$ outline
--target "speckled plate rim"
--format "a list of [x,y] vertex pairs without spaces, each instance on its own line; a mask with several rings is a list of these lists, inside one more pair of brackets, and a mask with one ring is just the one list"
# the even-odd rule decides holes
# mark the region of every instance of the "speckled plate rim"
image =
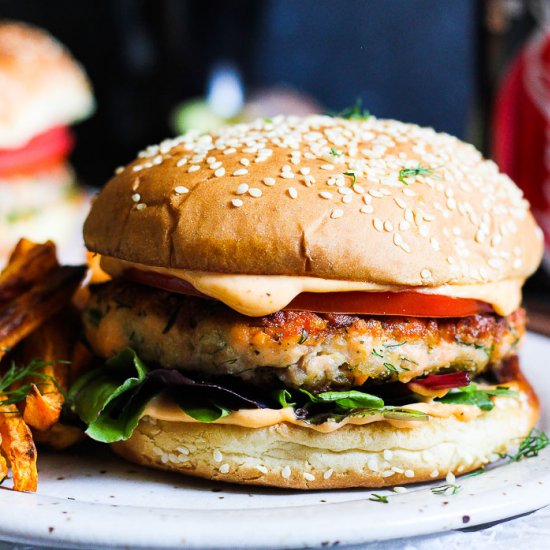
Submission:
[[[227,510],[194,510],[182,501],[183,508],[117,506],[58,498],[40,494],[22,494],[0,489],[0,539],[23,543],[60,547],[87,548],[91,547],[228,548],[308,547],[353,544],[419,535],[478,525],[533,511],[550,503],[550,447],[537,457],[522,462],[498,466],[483,475],[459,481],[463,490],[457,495],[445,497],[432,494],[429,488],[435,484],[422,484],[403,494],[391,494],[389,505],[367,500],[373,491],[350,492],[350,500],[338,503],[295,505],[292,495],[288,495],[288,506],[231,509]],[[530,334],[522,353],[522,366],[527,377],[537,381],[536,388],[542,404],[550,402],[550,377],[541,376],[550,352],[550,339]],[[550,427],[550,407],[543,407],[540,426],[547,431]],[[321,499],[324,493],[316,492]]]

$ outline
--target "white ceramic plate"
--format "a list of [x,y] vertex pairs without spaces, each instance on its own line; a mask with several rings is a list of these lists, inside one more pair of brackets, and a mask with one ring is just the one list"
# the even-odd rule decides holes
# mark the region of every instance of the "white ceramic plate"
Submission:
[[[535,458],[494,468],[480,476],[459,480],[463,491],[453,496],[435,496],[429,488],[442,483],[415,485],[402,495],[387,491],[374,491],[389,496],[389,504],[368,501],[373,491],[349,490],[310,493],[250,488],[195,480],[176,475],[136,467],[113,456],[107,448],[89,444],[71,452],[56,455],[42,453],[40,457],[40,485],[38,494],[15,493],[5,488],[0,489],[0,539],[59,547],[140,547],[155,546],[160,548],[191,547],[311,547],[349,544],[417,535],[482,524],[531,511],[550,503],[550,447]],[[550,430],[550,397],[550,378],[547,374],[550,339],[529,334],[522,356],[523,371],[534,382],[542,405],[541,429]]]

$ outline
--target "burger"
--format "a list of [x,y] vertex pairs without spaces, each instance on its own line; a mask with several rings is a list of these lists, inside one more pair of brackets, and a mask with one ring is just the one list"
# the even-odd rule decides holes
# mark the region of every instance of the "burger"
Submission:
[[81,225],[89,207],[87,196],[76,188],[72,171],[67,160],[73,144],[73,138],[67,126],[74,121],[87,117],[93,109],[93,99],[89,82],[82,69],[63,47],[43,30],[21,23],[0,21],[0,266],[7,256],[8,252],[22,236],[37,240],[52,239],[61,245],[61,252],[66,260],[77,228]]
[[84,226],[85,241],[112,279],[93,288],[83,316],[86,340],[102,362],[74,385],[68,399],[92,438],[112,444],[115,451],[132,462],[186,474],[238,483],[305,489],[384,486],[439,479],[473,470],[496,459],[529,433],[538,418],[537,398],[519,370],[517,352],[525,332],[525,312],[520,306],[522,285],[541,260],[542,236],[518,187],[473,147],[432,129],[371,117],[283,117],[226,127],[208,134],[189,133],[143,150],[134,162],[120,169],[97,196]]

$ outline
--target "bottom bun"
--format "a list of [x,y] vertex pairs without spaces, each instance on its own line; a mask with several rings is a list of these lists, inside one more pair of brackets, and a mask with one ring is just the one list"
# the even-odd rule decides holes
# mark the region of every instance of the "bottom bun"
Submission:
[[538,403],[531,390],[516,397],[497,397],[494,409],[468,421],[462,421],[454,417],[430,419],[411,429],[398,429],[383,421],[361,426],[348,425],[330,433],[322,433],[311,429],[283,423],[268,427],[251,429],[233,425],[177,422],[157,420],[148,416],[143,417],[131,438],[112,445],[117,453],[135,463],[194,476],[243,484],[263,485],[295,489],[320,489],[391,486],[444,478],[450,472],[457,474],[466,473],[499,458],[498,453],[506,452],[528,434],[538,418]]

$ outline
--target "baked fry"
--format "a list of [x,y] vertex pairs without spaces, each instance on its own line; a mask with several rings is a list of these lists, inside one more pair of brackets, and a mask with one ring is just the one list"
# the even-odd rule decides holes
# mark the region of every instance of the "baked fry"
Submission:
[[0,303],[13,299],[28,289],[35,283],[46,276],[46,274],[58,266],[56,255],[56,248],[53,242],[49,241],[42,244],[33,243],[25,239],[21,239],[10,256],[9,262],[0,275]]
[[33,332],[36,328],[58,312],[69,303],[76,289],[82,280],[86,271],[86,266],[62,266],[53,269],[44,277],[30,288],[0,308],[0,358],[16,344]]
[[2,452],[8,460],[11,467],[13,476],[14,490],[19,491],[36,491],[38,478],[36,462],[37,456],[36,449],[30,429],[24,421],[17,408],[14,404],[0,404],[0,424],[1,446]]
[[32,384],[30,393],[26,396],[23,412],[23,418],[27,425],[39,431],[45,431],[52,427],[59,419],[64,399],[62,395],[59,391],[53,392],[49,394],[42,394],[35,384]]
[[65,449],[85,439],[85,435],[83,430],[75,426],[60,423],[56,423],[47,431],[33,431],[34,442],[41,447],[46,447],[57,451]]

